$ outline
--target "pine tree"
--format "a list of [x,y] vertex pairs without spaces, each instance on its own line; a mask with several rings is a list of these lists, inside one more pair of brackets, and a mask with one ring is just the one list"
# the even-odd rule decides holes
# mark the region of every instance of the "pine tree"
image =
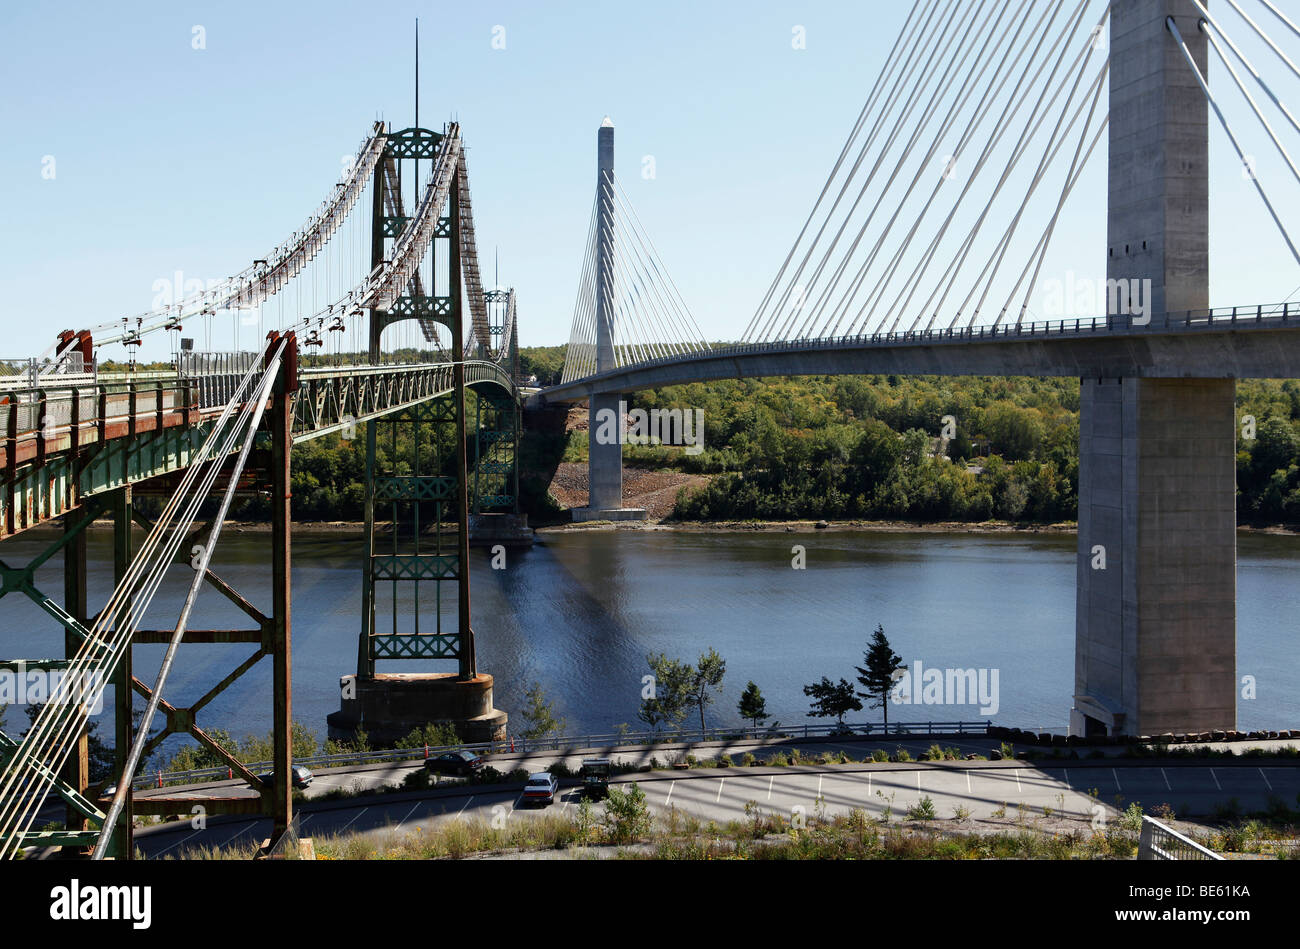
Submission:
[[822,677],[821,682],[803,686],[804,694],[812,698],[812,711],[806,714],[810,717],[837,717],[838,724],[842,726],[844,714],[849,711],[860,711],[863,707],[862,702],[855,696],[852,683],[842,678],[838,684],[832,682],[826,677]]
[[894,671],[908,668],[901,664],[901,657],[894,653],[884,633],[883,626],[878,625],[869,642],[868,648],[864,653],[865,667],[855,667],[858,674],[857,681],[867,690],[856,693],[862,698],[871,700],[869,707],[883,709],[886,732],[888,724],[888,696],[894,685]]
[[755,728],[761,727],[762,723],[769,717],[766,711],[765,700],[755,683],[751,680],[742,694],[739,701],[738,708],[740,715],[744,718],[753,722]]

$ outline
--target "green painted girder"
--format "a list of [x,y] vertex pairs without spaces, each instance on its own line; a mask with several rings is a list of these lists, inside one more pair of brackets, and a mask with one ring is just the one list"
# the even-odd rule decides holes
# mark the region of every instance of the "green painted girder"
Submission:
[[481,444],[490,445],[512,438],[514,434],[513,430],[500,430],[480,429],[478,433],[478,437]]
[[[37,566],[44,561],[43,556],[22,568],[12,568],[0,560],[0,597],[13,593],[22,593],[83,643],[92,642],[97,643],[101,657],[106,656],[109,650],[106,644],[92,640],[91,631],[49,597],[42,593],[34,584],[34,573]],[[54,549],[61,547],[63,543],[58,543]]]
[[[88,497],[189,467],[216,424],[216,419],[210,419],[193,426],[178,426],[105,442],[82,466],[79,484],[81,496]],[[232,449],[237,452],[242,448],[242,442]]]
[[412,159],[431,160],[436,157],[439,145],[444,136],[431,130],[417,127],[410,127],[388,135],[384,155],[396,159]]
[[[100,835],[99,831],[45,830],[47,831],[30,831],[19,834],[20,847],[37,846],[47,846],[92,847],[98,843]],[[7,839],[6,835],[0,835],[0,843]]]
[[446,296],[432,296],[428,295],[414,296],[406,295],[397,298],[387,312],[389,318],[384,322],[389,323],[401,318],[425,318],[449,325],[451,318],[451,298]]
[[485,495],[480,498],[480,508],[508,507],[513,506],[514,500],[514,495],[501,494],[499,495]]
[[371,575],[374,580],[429,580],[456,579],[458,575],[458,556],[454,554],[448,555],[432,555],[374,555],[371,559]]
[[457,634],[376,634],[371,636],[371,656],[375,659],[418,659],[422,658],[441,659],[459,658],[459,638]]
[[[97,806],[60,778],[54,775],[41,764],[32,764],[36,775],[42,777],[61,798],[79,813],[88,819],[102,825],[105,815]],[[0,731],[0,761],[7,761],[19,746],[17,742]]]
[[410,220],[409,216],[396,215],[394,216],[384,216],[381,220],[381,225],[382,233],[385,238],[398,238]]
[[489,461],[485,460],[478,462],[477,469],[485,473],[492,474],[497,474],[510,473],[514,467],[514,461]]
[[395,477],[374,477],[375,501],[419,501],[442,500],[455,497],[457,493],[456,482],[454,478],[439,476],[397,476]]

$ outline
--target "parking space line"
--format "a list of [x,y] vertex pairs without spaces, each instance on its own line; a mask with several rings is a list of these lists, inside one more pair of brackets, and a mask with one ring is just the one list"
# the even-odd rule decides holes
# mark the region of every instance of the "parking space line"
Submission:
[[1258,770],[1261,776],[1264,781],[1267,788],[1271,793],[1272,789],[1273,791],[1272,786],[1264,772],[1261,766]]
[[966,774],[968,789],[968,794],[973,793],[972,789],[971,780],[971,773],[968,768],[965,773]]
[[368,807],[364,808],[343,826],[337,833],[340,834],[345,830],[369,809]]
[[774,780],[774,775],[771,775],[769,781],[769,787],[767,797],[768,800],[770,800],[772,795],[772,791]]
[[154,856],[155,858],[159,857],[174,848],[198,835],[203,830],[195,830],[194,832],[178,841],[159,851]]
[[1222,788],[1213,768],[1210,768],[1209,771],[1213,780],[1214,780],[1217,789],[1221,792]]
[[722,791],[725,784],[726,777],[720,778],[717,794],[715,798],[715,803],[719,802]]
[[1068,769],[1063,769],[1063,777],[1068,789],[1073,790],[1069,777],[1068,773]]
[[818,779],[817,797],[819,800],[822,796],[822,788],[823,784],[824,774],[819,774]]
[[462,806],[458,811],[456,816],[459,817],[464,811],[472,801],[474,796],[470,795]]
[[672,796],[673,791],[675,787],[675,779],[670,782],[670,787],[663,806],[668,806]]
[[1115,782],[1117,791],[1122,791],[1122,787],[1120,782],[1118,778],[1117,771],[1112,767],[1112,775]]
[[1017,784],[1018,793],[1022,793],[1021,781],[1020,780],[1019,769],[1015,769],[1014,772]]
[[1165,782],[1167,790],[1173,791],[1164,768],[1160,769],[1163,778]]

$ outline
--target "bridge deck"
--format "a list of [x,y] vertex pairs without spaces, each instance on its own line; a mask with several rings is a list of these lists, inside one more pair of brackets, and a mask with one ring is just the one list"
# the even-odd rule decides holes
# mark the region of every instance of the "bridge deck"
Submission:
[[1133,326],[1131,317],[1056,320],[998,327],[975,327],[735,345],[632,364],[544,389],[541,394],[549,402],[577,401],[602,392],[629,392],[647,388],[725,379],[834,374],[967,375],[1098,377],[1249,378],[1300,378],[1300,304],[1232,308],[1156,318],[1147,326]]
[[[0,469],[0,539],[70,512],[94,495],[185,469],[208,436],[238,384],[239,374],[229,372],[190,376],[165,371],[44,378],[38,388],[13,382],[0,396],[4,451]],[[357,425],[451,393],[453,366],[447,363],[301,368],[294,406],[293,433],[294,443],[352,429]],[[517,393],[510,372],[495,362],[471,361],[465,365],[467,386],[496,386]]]

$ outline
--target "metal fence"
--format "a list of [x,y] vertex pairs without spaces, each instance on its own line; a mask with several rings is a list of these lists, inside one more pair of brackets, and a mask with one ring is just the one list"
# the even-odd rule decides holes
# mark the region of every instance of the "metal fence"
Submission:
[[[736,741],[769,739],[886,737],[913,738],[969,736],[986,736],[993,722],[952,722],[892,723],[887,727],[876,722],[854,725],[813,725],[691,729],[608,733],[526,739],[519,736],[496,741],[444,746],[427,746],[377,751],[353,751],[334,754],[294,757],[294,765],[324,767],[416,760],[454,750],[466,750],[485,755],[496,753],[570,752],[585,749],[621,747],[652,747],[663,744],[692,744],[709,741]],[[134,777],[133,787],[139,789],[226,779],[234,775],[229,767],[221,766],[187,771],[143,773]],[[246,762],[244,766],[255,773],[273,768],[273,761]]]
[[184,351],[176,353],[176,371],[179,378],[193,380],[200,408],[210,408],[223,406],[231,400],[241,380],[255,364],[262,359],[262,354],[257,352],[239,352],[217,353]]
[[1138,860],[1224,860],[1224,857],[1186,837],[1156,819],[1143,815],[1138,855]]

